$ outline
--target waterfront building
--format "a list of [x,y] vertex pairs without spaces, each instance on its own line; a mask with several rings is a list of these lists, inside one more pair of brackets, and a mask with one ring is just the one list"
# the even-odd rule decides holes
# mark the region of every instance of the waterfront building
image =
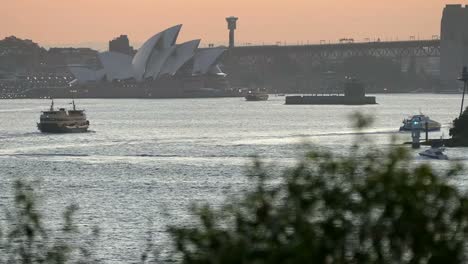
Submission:
[[198,76],[208,76],[222,78],[226,76],[222,71],[218,63],[225,50],[224,48],[217,48],[199,49],[200,40],[198,39],[179,44],[176,44],[177,38],[181,29],[182,25],[176,25],[152,36],[138,50],[133,58],[131,56],[121,53],[112,51],[100,53],[97,56],[101,69],[94,69],[80,65],[70,65],[70,70],[76,78],[77,83],[83,83],[94,82],[102,80],[111,81],[121,81],[133,79],[139,82],[148,82],[177,77],[182,78],[188,78]]
[[235,95],[231,89],[220,64],[225,48],[213,48],[199,49],[200,39],[193,40],[178,44],[176,40],[183,25],[176,25],[154,35],[147,40],[137,51],[134,56],[115,51],[98,52],[94,55],[96,62],[69,63],[67,68],[72,78],[67,87],[60,89],[53,89],[41,88],[28,91],[28,97],[50,96],[55,98],[72,96],[76,98],[83,97],[114,98],[163,98],[186,97],[218,97]]
[[112,39],[114,40],[109,41],[109,51],[112,52],[116,52],[125,54],[131,56],[133,56],[136,52],[132,46],[130,46],[129,40],[127,35],[120,35],[119,37]]
[[98,51],[94,50],[90,48],[77,48],[68,47],[64,48],[50,48],[45,59],[44,64],[52,68],[61,67],[65,67],[68,65],[86,65],[86,67],[95,69],[100,68],[100,62],[98,58]]

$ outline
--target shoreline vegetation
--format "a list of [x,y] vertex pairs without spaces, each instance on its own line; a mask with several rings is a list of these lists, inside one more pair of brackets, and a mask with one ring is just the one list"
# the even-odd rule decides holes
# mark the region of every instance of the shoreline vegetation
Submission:
[[[137,263],[351,263],[467,263],[468,221],[468,193],[453,185],[452,179],[465,170],[454,162],[449,170],[442,172],[433,169],[430,164],[414,164],[406,147],[398,146],[382,151],[377,146],[363,147],[358,144],[367,136],[358,134],[347,156],[313,149],[279,176],[257,159],[247,174],[253,186],[237,199],[227,200],[223,206],[214,208],[208,204],[193,205],[192,211],[195,223],[185,226],[167,225],[172,240],[164,250],[173,253],[163,259],[158,252],[163,252],[149,240]],[[45,226],[33,186],[18,180],[14,185],[14,202],[7,215],[1,215],[0,230],[0,263],[101,263],[93,251],[94,246],[89,238],[100,234],[97,230],[84,234],[77,227],[73,219],[78,207],[70,206],[63,215],[63,226],[57,230],[52,230]],[[367,127],[371,122],[370,118],[356,113],[353,119],[357,131]]]
[[453,146],[468,147],[468,106],[461,114],[459,117],[453,120],[453,126],[450,130],[449,133],[452,138],[451,139],[452,141],[450,142]]

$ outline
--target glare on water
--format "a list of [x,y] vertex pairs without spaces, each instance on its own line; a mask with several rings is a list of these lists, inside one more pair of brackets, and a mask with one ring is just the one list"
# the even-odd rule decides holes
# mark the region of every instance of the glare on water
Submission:
[[[79,222],[89,226],[98,225],[102,234],[98,246],[106,264],[137,260],[144,243],[145,231],[151,228],[159,234],[158,243],[164,243],[165,225],[190,222],[188,207],[191,203],[208,201],[216,206],[226,197],[248,187],[248,179],[243,177],[252,155],[258,155],[274,166],[283,167],[293,163],[304,150],[304,143],[329,149],[337,153],[345,153],[356,135],[348,117],[352,112],[359,111],[374,115],[375,123],[364,132],[370,143],[387,147],[392,136],[397,136],[397,142],[410,141],[410,134],[397,132],[403,119],[420,111],[443,124],[442,132],[430,133],[431,138],[447,137],[451,122],[459,112],[460,95],[408,94],[391,95],[377,95],[378,105],[356,106],[284,105],[284,97],[270,96],[270,101],[246,102],[242,98],[205,99],[139,100],[134,99],[120,100],[90,99],[76,100],[77,107],[85,109],[91,124],[89,133],[56,135],[39,133],[36,127],[40,111],[48,108],[49,100],[1,100],[0,113],[0,198],[11,197],[12,182],[16,177],[38,182],[38,189],[43,198],[42,204],[51,222],[58,223],[65,206],[75,202],[80,205]],[[450,158],[468,166],[468,149],[454,148],[445,151]],[[450,162],[425,160],[417,155],[418,151],[414,151],[415,162],[430,162],[442,169],[450,167]],[[468,184],[468,173],[457,178],[456,184],[464,189]],[[67,106],[68,100],[56,100],[55,105]],[[0,199],[0,206],[6,205],[5,199]]]

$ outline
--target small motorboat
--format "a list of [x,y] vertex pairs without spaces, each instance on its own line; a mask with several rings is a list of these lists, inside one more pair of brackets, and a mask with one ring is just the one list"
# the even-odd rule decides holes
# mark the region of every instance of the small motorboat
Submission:
[[442,128],[440,123],[430,119],[429,117],[423,114],[418,114],[420,115],[415,115],[403,120],[403,126],[401,126],[399,130],[402,131],[411,131],[414,129],[413,128],[418,130],[425,131],[427,127],[428,132],[429,131],[438,131]]
[[425,157],[433,159],[446,160],[448,160],[448,156],[443,153],[445,150],[445,148],[441,147],[432,147],[420,153],[419,154],[419,155]]
[[269,96],[266,92],[262,92],[258,91],[257,92],[253,91],[249,91],[245,98],[248,101],[264,101],[268,100]]

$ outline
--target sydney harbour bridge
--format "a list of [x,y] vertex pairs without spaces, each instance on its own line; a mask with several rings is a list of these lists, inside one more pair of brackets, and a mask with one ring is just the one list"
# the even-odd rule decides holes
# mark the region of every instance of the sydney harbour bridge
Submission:
[[[436,39],[432,40],[419,40],[403,41],[329,44],[282,46],[278,45],[264,46],[247,46],[230,48],[223,59],[227,71],[232,75],[230,82],[234,85],[259,87],[264,86],[274,90],[288,90],[294,92],[310,92],[309,88],[323,86],[323,79],[329,78],[329,73],[325,78],[323,72],[340,71],[340,65],[346,64],[347,60],[353,61],[354,66],[368,72],[371,76],[375,74],[370,71],[385,71],[385,65],[391,63],[401,71],[410,67],[411,63],[418,64],[414,67],[427,68],[428,63],[436,61],[432,75],[440,75],[441,40]],[[384,66],[371,69],[359,66],[359,62],[352,58],[370,58],[383,62]],[[341,75],[353,74],[351,70],[341,69]],[[365,75],[357,72],[354,77],[366,79]],[[376,65],[376,61],[366,59],[368,64]],[[373,80],[364,80],[371,82]]]
[[317,60],[337,60],[355,56],[366,56],[385,57],[393,59],[401,59],[407,57],[440,57],[440,40],[414,40],[406,41],[376,42],[327,44],[305,45],[283,46],[276,45],[264,46],[250,46],[236,47],[230,50],[231,56],[242,58],[243,57],[253,57],[261,59],[271,58],[285,52],[290,56],[301,56]]
[[[357,75],[370,83],[376,83],[372,76],[379,77],[388,76],[394,80],[405,79],[408,86],[425,86],[419,88],[432,89],[428,86],[436,86],[440,89],[451,89],[456,88],[456,79],[462,67],[468,64],[468,27],[463,26],[468,22],[468,6],[456,5],[446,5],[442,17],[440,35],[428,40],[417,40],[413,38],[407,41],[370,41],[357,43],[352,40],[346,39],[339,43],[325,43],[309,45],[277,45],[235,46],[234,36],[237,18],[233,17],[227,17],[230,40],[229,48],[224,57],[224,64],[232,84],[242,86],[249,85],[255,87],[263,86],[275,89],[282,90],[287,86],[292,90],[300,91],[307,87],[321,85],[316,81],[323,78],[324,73],[336,72],[341,77],[346,74]],[[388,80],[387,84],[402,87],[401,83]],[[376,87],[377,91],[384,87]]]

